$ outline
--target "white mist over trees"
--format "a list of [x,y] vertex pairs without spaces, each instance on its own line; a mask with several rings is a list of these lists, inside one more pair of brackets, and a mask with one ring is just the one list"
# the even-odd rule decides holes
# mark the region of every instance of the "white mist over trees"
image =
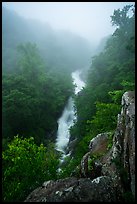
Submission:
[[[24,201],[28,194],[33,190],[39,186],[45,181],[61,179],[72,176],[77,177],[82,176],[80,166],[80,162],[84,154],[88,152],[88,145],[90,140],[100,133],[108,131],[110,136],[107,149],[111,151],[112,143],[117,120],[117,116],[121,108],[121,97],[124,92],[135,89],[135,13],[134,2],[42,2],[3,2],[2,5],[2,156],[3,164],[2,168],[3,174],[2,180],[3,190],[3,201],[8,202]],[[62,140],[63,131],[68,133],[67,137],[59,146],[64,147],[64,142],[67,146],[64,153],[70,156],[65,157],[56,148],[57,135],[58,129]],[[132,199],[128,195],[132,194],[130,189],[127,189],[128,183],[128,178],[124,176],[124,191],[122,200],[127,201]],[[93,166],[98,156],[94,154],[91,159],[89,173],[90,180],[95,177]],[[68,124],[67,128],[62,129],[60,125],[64,125]],[[63,161],[60,166],[60,160],[63,156]],[[79,87],[75,87],[74,83],[79,84]],[[122,167],[118,167],[120,172]],[[124,197],[126,193],[128,199]],[[57,171],[60,167],[61,171]]]
[[77,34],[85,38],[87,38],[90,42],[96,46],[102,38],[108,35],[113,33],[114,29],[111,24],[111,22],[110,15],[113,13],[114,9],[123,8],[126,4],[131,5],[129,4],[134,4],[134,2],[31,2],[6,2],[2,4],[8,8],[17,12],[20,16],[24,16],[27,19],[36,19],[50,24],[53,28],[67,30]]
[[41,55],[48,66],[59,71],[63,69],[70,71],[74,70],[78,68],[81,68],[88,65],[91,56],[92,50],[91,46],[87,40],[77,35],[67,31],[63,31],[55,30],[47,23],[43,23],[37,20],[27,20],[24,18],[19,16],[13,11],[3,8],[3,14],[2,23],[3,27],[2,32],[3,36],[2,40],[3,58],[3,70],[8,69],[12,69],[12,67],[16,68],[16,60],[18,54],[16,48],[19,43],[23,43],[28,42],[36,43],[39,49]]

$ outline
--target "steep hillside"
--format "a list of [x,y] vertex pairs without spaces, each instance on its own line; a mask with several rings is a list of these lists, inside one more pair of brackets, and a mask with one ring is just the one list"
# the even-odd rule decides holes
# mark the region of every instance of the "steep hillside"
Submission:
[[64,179],[53,181],[52,180],[44,182],[42,186],[36,189],[26,198],[25,202],[120,202],[118,201],[129,202],[134,201],[135,195],[135,99],[134,92],[125,92],[122,98],[122,107],[121,112],[118,116],[117,123],[117,127],[114,133],[112,146],[113,147],[109,148],[109,133],[102,133],[98,135],[90,141],[89,148],[89,152],[85,154],[81,161],[81,168],[80,177],[72,177]]
[[[3,164],[2,169],[3,201],[8,202],[28,201],[53,202],[104,201],[115,202],[122,201],[127,202],[135,200],[135,100],[134,92],[135,88],[135,10],[134,6],[127,5],[122,9],[115,10],[111,18],[112,25],[116,28],[113,34],[102,45],[92,60],[90,67],[88,67],[89,59],[92,55],[89,43],[82,38],[66,31],[55,30],[48,25],[32,20],[27,20],[10,11],[3,8],[2,30],[3,34],[2,43],[2,49],[3,53],[2,60],[3,64],[2,89],[2,158]],[[76,109],[76,120],[74,120],[74,124],[70,129],[70,136],[66,154],[69,153],[67,157],[63,157],[63,162],[60,162],[63,154],[56,149],[55,144],[56,136],[58,125],[58,120],[70,96],[72,96],[74,101],[73,109]],[[74,87],[70,73],[74,70],[84,68],[81,72],[80,77],[86,84],[80,92],[74,95]],[[65,121],[69,122],[69,117],[65,117]]]

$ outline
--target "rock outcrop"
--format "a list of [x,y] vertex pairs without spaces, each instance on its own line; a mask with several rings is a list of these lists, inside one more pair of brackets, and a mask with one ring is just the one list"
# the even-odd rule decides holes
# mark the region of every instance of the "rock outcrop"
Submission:
[[[80,172],[82,177],[86,177],[95,178],[98,176],[102,176],[101,175],[102,162],[99,160],[103,158],[102,157],[101,155],[103,155],[107,152],[108,148],[109,137],[109,133],[103,133],[99,134],[94,138],[90,141],[89,148],[89,152],[86,153],[83,157],[81,161],[81,172]],[[91,170],[91,166],[92,164],[92,168]],[[95,158],[98,157],[98,159]]]
[[117,189],[114,185],[111,177],[106,176],[102,176],[101,177],[97,177],[97,178],[92,180],[89,178],[80,178],[80,179],[73,177],[65,179],[61,179],[57,181],[50,181],[41,187],[38,188],[31,193],[25,201],[26,202],[77,202],[88,202],[92,201],[96,202],[98,201],[102,202],[113,201],[117,202],[118,200],[117,193]]
[[122,107],[121,112],[118,116],[117,127],[113,135],[112,147],[108,147],[110,137],[110,133],[102,133],[98,135],[90,141],[89,147],[89,151],[83,157],[80,164],[81,176],[82,178],[71,177],[64,179],[60,179],[56,181],[49,181],[45,182],[42,186],[33,191],[27,198],[24,202],[99,202],[103,202],[134,201],[135,195],[135,99],[134,92],[130,91],[131,92],[125,92],[122,97]]
[[129,194],[129,192],[131,192],[134,198],[135,196],[135,99],[134,92],[130,91],[131,92],[125,92],[123,96],[122,97],[122,105],[121,114],[118,115],[117,126],[113,139],[113,144],[110,155],[108,156],[107,160],[102,168],[102,175],[110,175],[120,181],[121,185],[123,188],[124,194]]

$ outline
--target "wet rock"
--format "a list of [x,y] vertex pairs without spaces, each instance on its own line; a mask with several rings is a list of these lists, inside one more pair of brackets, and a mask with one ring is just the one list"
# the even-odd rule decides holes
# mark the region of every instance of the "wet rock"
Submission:
[[[109,134],[110,133],[102,133],[100,134],[99,134],[94,138],[90,141],[89,148],[90,151],[84,155],[81,161],[81,167],[80,171],[82,177],[85,177],[96,178],[96,177],[101,175],[102,162],[100,162],[100,160],[104,153],[106,153],[108,144]],[[94,160],[94,155],[101,155],[98,157],[99,158]],[[92,170],[91,167],[91,162],[92,164]]]
[[78,179],[73,177],[70,178],[62,179],[55,181],[48,181],[44,182],[42,186],[34,190],[27,198],[24,202],[57,202],[58,198],[59,200],[63,194],[63,192],[71,187],[75,184],[76,184]]
[[[89,147],[89,151],[83,157],[80,164],[81,168],[81,178],[71,177],[65,179],[61,179],[56,181],[47,181],[40,187],[34,190],[27,198],[24,202],[111,202],[126,201],[124,195],[127,193],[131,193],[135,198],[135,105],[134,92],[125,92],[122,98],[122,109],[120,114],[118,114],[117,122],[117,126],[113,138],[113,144],[111,149],[107,149],[109,133],[102,133],[98,135],[90,141]],[[103,154],[98,157],[93,160],[93,157],[97,154]],[[92,162],[92,169],[89,168]]]
[[134,196],[135,196],[135,96],[133,91],[132,91],[124,93],[122,99],[122,103],[123,107],[122,108],[121,115],[123,116],[124,122],[123,127],[124,125],[124,130],[123,137],[124,135],[123,146],[123,165],[127,172],[131,190]]
[[[118,114],[117,121],[117,127],[114,134],[113,139],[113,144],[111,149],[107,151],[107,145],[109,133],[103,133],[99,134],[94,138],[90,141],[89,148],[90,151],[84,155],[81,161],[81,176],[86,177],[95,178],[99,176],[109,176],[113,178],[116,184],[123,193],[129,191],[127,192],[132,192],[133,196],[135,196],[135,105],[134,92],[126,92],[122,98],[122,109],[120,114]],[[98,153],[103,153],[103,155],[95,160],[92,164],[92,170],[90,170],[90,162],[93,158],[93,156]]]
[[68,144],[67,148],[66,149],[66,153],[72,152],[71,153],[72,156],[73,154],[73,150],[74,152],[75,147],[77,144],[77,138],[76,138],[73,140],[71,139]]
[[108,143],[108,138],[109,134],[107,133],[102,133],[100,134],[99,134],[94,138],[91,140],[89,146],[90,152],[95,153],[100,152],[98,153],[104,152],[104,149],[105,151]]
[[72,178],[60,180],[53,182],[49,189],[41,187],[32,192],[25,201],[26,202],[88,202],[92,201],[93,202],[99,201],[106,202],[104,201],[114,202],[118,201],[117,194],[117,190],[113,184],[113,180],[110,177],[105,176],[99,177],[98,178],[93,180],[92,180],[88,178],[80,178],[82,179]]
[[89,172],[88,168],[89,170],[88,163],[90,156],[90,152],[89,152],[87,153],[86,153],[83,157],[81,161],[81,165],[80,172],[83,178],[84,177],[88,177]]
[[121,114],[118,115],[117,126],[114,136],[113,141],[113,145],[111,150],[111,154],[109,156],[107,161],[102,167],[102,174],[105,175],[110,175],[113,177],[118,178],[119,185],[123,188],[123,191],[128,192],[132,192],[133,196],[135,196],[135,105],[134,92],[125,92],[122,97],[122,107]]

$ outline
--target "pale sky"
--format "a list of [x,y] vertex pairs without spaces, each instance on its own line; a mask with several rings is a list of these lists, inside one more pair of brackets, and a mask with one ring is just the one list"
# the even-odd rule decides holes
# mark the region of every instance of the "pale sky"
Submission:
[[112,27],[111,23],[111,19],[110,16],[114,14],[113,13],[114,9],[118,9],[118,8],[122,9],[125,5],[133,4],[134,6],[135,2],[2,2],[2,6],[3,5],[9,9],[12,10],[16,11],[19,15],[24,17],[27,18],[36,19],[40,20],[44,22],[48,22],[53,28],[58,29],[65,29],[77,34],[88,39],[90,41],[96,43],[94,44],[98,44],[101,39],[102,38],[108,35],[113,33],[115,27]]

